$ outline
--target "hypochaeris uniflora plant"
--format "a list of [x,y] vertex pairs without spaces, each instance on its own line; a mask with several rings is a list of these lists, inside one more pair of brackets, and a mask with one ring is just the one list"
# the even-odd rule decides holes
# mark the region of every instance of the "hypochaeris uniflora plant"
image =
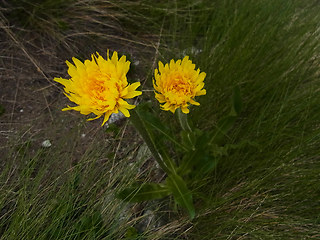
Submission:
[[[136,90],[140,85],[139,81],[129,85],[126,77],[130,64],[123,55],[119,60],[117,52],[114,52],[111,58],[104,59],[98,54],[92,56],[92,60],[87,60],[83,63],[77,59],[73,58],[74,65],[67,61],[70,79],[56,78],[54,80],[64,85],[65,95],[78,106],[64,108],[63,110],[75,110],[86,115],[92,113],[97,116],[87,120],[92,120],[104,116],[103,125],[111,114],[120,111],[130,119],[152,153],[154,158],[167,176],[163,183],[140,183],[119,191],[117,196],[125,201],[138,202],[161,198],[172,195],[176,203],[187,210],[191,219],[195,217],[192,191],[188,188],[195,185],[194,183],[208,174],[215,168],[220,154],[224,154],[231,145],[222,145],[224,138],[233,125],[241,109],[241,100],[238,88],[235,88],[230,114],[218,122],[215,129],[203,131],[190,126],[188,116],[190,104],[199,106],[194,97],[205,95],[204,80],[207,74],[197,69],[188,56],[176,61],[172,60],[167,64],[159,63],[159,69],[156,69],[153,83],[155,90],[155,97],[161,104],[161,110],[176,112],[181,128],[180,132],[175,129],[169,129],[170,124],[163,124],[152,107],[145,102],[136,107],[126,102],[125,99],[134,98],[142,93]],[[169,154],[173,153],[174,159]],[[129,110],[132,109],[130,117]]]
[[71,79],[55,78],[54,80],[64,85],[65,94],[70,100],[79,106],[69,106],[63,109],[63,111],[70,110],[75,110],[85,115],[92,113],[96,115],[96,117],[87,120],[94,120],[104,115],[104,119],[102,125],[107,121],[112,113],[118,113],[119,110],[128,118],[130,115],[128,110],[135,108],[135,106],[128,103],[125,99],[130,99],[142,94],[142,92],[135,90],[140,86],[140,82],[136,82],[132,84],[128,84],[126,75],[130,67],[130,62],[126,60],[126,56],[122,56],[119,60],[117,52],[114,52],[110,60],[109,53],[106,60],[98,54],[92,54],[92,59],[82,62],[76,58],[72,58],[74,65],[67,61],[66,62],[69,68],[68,73]]
[[184,114],[189,113],[189,104],[200,105],[199,103],[195,101],[195,96],[206,95],[206,91],[207,90],[203,89],[204,85],[204,80],[207,74],[203,72],[200,73],[200,69],[195,70],[195,66],[189,58],[188,56],[185,56],[181,62],[181,58],[175,62],[172,58],[169,64],[163,64],[160,60],[158,66],[159,69],[155,69],[153,84],[155,91],[155,96],[158,101],[162,104],[161,108],[166,111],[171,111],[173,114],[179,107]]

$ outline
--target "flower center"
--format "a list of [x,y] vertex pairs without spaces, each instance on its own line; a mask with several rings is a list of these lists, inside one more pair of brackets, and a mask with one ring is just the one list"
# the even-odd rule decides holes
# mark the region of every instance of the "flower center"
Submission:
[[191,85],[189,81],[186,77],[179,75],[181,74],[175,74],[177,75],[173,75],[170,80],[168,86],[168,91],[174,93],[179,96],[187,96],[191,95]]
[[102,104],[103,108],[112,108],[114,107],[116,102],[119,97],[119,92],[115,82],[110,78],[110,75],[104,74],[99,71],[95,71],[97,72],[94,72],[88,76],[88,83],[87,90],[88,88],[88,93],[91,97],[91,99],[94,99],[95,104],[100,105]]
[[88,79],[88,87],[89,93],[94,99],[98,99],[103,101],[105,98],[104,93],[106,89],[104,85],[101,74],[96,74],[92,76],[89,76]]

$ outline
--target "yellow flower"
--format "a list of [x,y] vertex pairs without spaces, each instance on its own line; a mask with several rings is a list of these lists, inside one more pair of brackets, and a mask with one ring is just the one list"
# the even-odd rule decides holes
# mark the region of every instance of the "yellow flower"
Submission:
[[204,79],[207,73],[201,72],[200,74],[200,69],[195,70],[195,66],[187,55],[182,61],[180,59],[175,62],[174,60],[170,60],[170,64],[162,65],[164,64],[159,60],[159,70],[155,68],[155,79],[153,80],[153,84],[155,91],[155,96],[158,101],[164,104],[160,107],[166,111],[170,110],[173,114],[177,108],[181,108],[182,112],[186,114],[189,113],[189,108],[188,110],[189,103],[195,105],[201,105],[193,99],[197,96],[205,95],[207,90],[203,89],[204,86]]
[[72,58],[74,65],[67,61],[66,62],[69,68],[68,73],[71,77],[70,79],[54,78],[54,81],[61,83],[64,87],[65,94],[69,99],[71,101],[77,104],[78,106],[64,108],[62,111],[71,110],[75,110],[85,115],[92,113],[96,115],[96,117],[87,120],[94,120],[104,115],[104,119],[102,125],[107,121],[112,113],[118,113],[120,110],[126,117],[130,116],[128,109],[132,109],[136,106],[128,104],[124,99],[134,98],[134,97],[142,94],[142,92],[135,90],[140,86],[140,82],[136,82],[132,84],[128,84],[126,75],[130,67],[130,63],[123,55],[119,60],[117,52],[114,52],[110,60],[109,57],[109,51],[106,60],[97,53],[92,55],[92,60],[85,60],[83,64],[78,58]]

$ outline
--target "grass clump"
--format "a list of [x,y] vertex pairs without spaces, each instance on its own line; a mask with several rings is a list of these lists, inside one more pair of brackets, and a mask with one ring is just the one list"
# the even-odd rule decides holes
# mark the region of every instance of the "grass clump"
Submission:
[[68,9],[74,0],[63,1],[59,0],[48,0],[42,1],[38,0],[34,1],[22,0],[23,1],[16,0],[8,2],[4,2],[3,4],[6,10],[5,12],[7,16],[11,21],[15,21],[19,23],[23,28],[31,29],[35,29],[39,31],[45,31],[50,30],[59,29],[63,30],[67,28],[67,23],[62,20],[62,16],[68,13]]
[[[317,160],[317,145],[319,133],[318,125],[320,114],[317,104],[320,96],[317,90],[319,86],[319,26],[318,6],[311,1],[304,5],[297,1],[280,2],[276,1],[215,1],[208,4],[204,14],[197,16],[197,21],[190,23],[190,38],[179,40],[179,48],[185,49],[196,43],[202,52],[194,56],[202,70],[208,73],[206,80],[207,95],[202,99],[200,108],[195,110],[192,115],[196,122],[208,129],[214,127],[217,120],[229,110],[229,99],[234,85],[239,86],[243,97],[244,109],[236,126],[228,136],[229,142],[238,144],[238,148],[230,149],[228,155],[221,158],[215,175],[208,178],[203,185],[203,192],[211,192],[210,197],[204,201],[208,204],[195,224],[193,237],[197,239],[234,239],[241,238],[284,239],[310,237],[317,236],[320,201],[316,181],[320,166]],[[199,238],[206,231],[205,238]],[[180,20],[185,21],[186,16]]]
[[[122,149],[120,154],[126,156],[124,161],[114,163],[110,154],[112,145],[106,148],[105,142],[97,137],[93,139],[86,138],[86,144],[79,149],[78,145],[84,140],[79,133],[81,127],[74,131],[68,132],[69,135],[60,141],[55,141],[50,148],[38,147],[36,141],[29,141],[19,144],[15,150],[7,156],[7,163],[0,176],[1,186],[0,206],[1,212],[0,233],[2,239],[119,239],[126,235],[128,229],[135,227],[135,224],[145,218],[139,210],[134,210],[134,206],[120,201],[115,197],[116,189],[130,184],[133,180],[141,177],[139,171],[140,166],[147,160],[140,152],[141,160],[133,162],[133,158],[139,149],[136,144],[126,149]],[[71,147],[71,151],[66,151],[67,144]],[[121,171],[127,168],[125,174]],[[109,136],[109,134],[103,134],[104,137]],[[129,169],[127,162],[131,163]],[[151,233],[145,233],[146,237]],[[84,152],[81,148],[85,148]]]

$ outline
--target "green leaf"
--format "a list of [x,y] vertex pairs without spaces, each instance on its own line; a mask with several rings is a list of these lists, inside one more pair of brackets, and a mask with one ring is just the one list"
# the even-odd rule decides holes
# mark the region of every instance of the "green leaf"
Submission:
[[171,171],[164,161],[158,148],[157,147],[152,131],[145,121],[143,116],[138,109],[135,109],[131,111],[131,115],[130,119],[133,124],[144,140],[151,152],[155,159],[163,170],[167,173],[170,173]]
[[191,219],[195,218],[195,212],[191,191],[187,188],[186,184],[182,178],[178,175],[176,174],[172,174],[167,177],[167,185],[173,194],[175,200],[177,204],[178,204],[187,210]]
[[153,183],[145,183],[137,187],[137,184],[134,186],[127,188],[123,190],[117,194],[117,197],[128,202],[139,202],[156,199],[162,198],[167,196],[171,193],[169,189],[164,185]]
[[170,141],[174,143],[179,147],[186,150],[186,147],[177,141],[168,128],[162,124],[161,120],[152,114],[147,111],[146,111],[141,108],[137,108],[137,110],[142,117],[143,115],[143,121],[144,121],[150,126],[162,134],[162,135],[165,139]]
[[213,155],[206,151],[204,152],[196,158],[196,160],[197,164],[195,165],[194,172],[194,178],[198,179],[199,177],[200,179],[204,177],[204,175],[210,172],[217,166],[218,160],[218,159],[212,156]]
[[238,143],[231,144],[227,144],[223,146],[219,146],[215,144],[213,145],[211,151],[214,156],[227,156],[229,151],[232,150],[240,149],[246,147],[253,147],[257,149],[259,151],[261,151],[261,146],[257,143],[253,141],[246,140],[242,140]]
[[213,170],[217,163],[217,159],[211,154],[210,147],[208,147],[208,143],[210,139],[210,135],[206,134],[208,133],[203,133],[203,134],[197,137],[194,150],[189,152],[185,154],[180,165],[180,168],[178,169],[178,173],[182,175],[189,174],[191,171],[193,179],[195,176],[196,178]]
[[[184,131],[183,130],[180,132],[181,140],[182,144],[188,148],[188,151],[194,151],[198,140],[202,137],[204,133],[200,129],[196,128],[194,128],[192,132]],[[207,144],[206,142],[205,144]]]
[[161,155],[164,162],[169,169],[170,171],[170,173],[176,174],[177,168],[176,164],[175,163],[170,157],[168,152],[166,148],[162,147],[159,147],[158,149]]

